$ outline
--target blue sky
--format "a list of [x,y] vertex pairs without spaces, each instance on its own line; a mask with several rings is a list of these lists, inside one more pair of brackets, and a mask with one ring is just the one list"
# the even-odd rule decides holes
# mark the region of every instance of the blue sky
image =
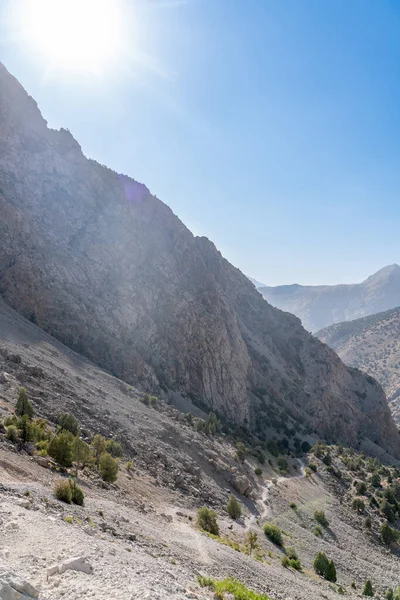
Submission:
[[400,206],[400,4],[395,0],[140,0],[133,11],[134,0],[118,0],[126,6],[125,24],[146,62],[133,54],[99,79],[46,71],[45,61],[23,42],[12,38],[4,18],[0,28],[0,59],[35,99],[52,127],[69,127],[87,155],[144,183],[178,215],[194,234],[209,236],[227,259],[246,273],[270,285],[290,283],[315,284],[361,281],[380,267],[400,261],[399,240]]

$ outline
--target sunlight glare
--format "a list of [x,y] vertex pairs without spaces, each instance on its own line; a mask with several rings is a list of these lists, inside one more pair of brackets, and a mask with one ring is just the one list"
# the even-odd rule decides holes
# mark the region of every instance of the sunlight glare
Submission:
[[24,39],[47,60],[52,69],[59,69],[100,75],[123,55],[124,33],[122,11],[119,0],[39,0],[29,1],[25,3],[21,16],[21,28]]

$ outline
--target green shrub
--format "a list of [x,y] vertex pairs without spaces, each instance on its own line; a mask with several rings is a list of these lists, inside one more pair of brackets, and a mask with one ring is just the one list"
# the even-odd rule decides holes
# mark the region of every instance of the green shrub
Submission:
[[354,498],[352,504],[352,508],[358,512],[361,513],[365,510],[365,505],[362,499],[360,498]]
[[399,537],[399,533],[394,529],[390,527],[388,523],[384,523],[380,528],[380,535],[383,542],[387,545],[389,545],[397,541]]
[[155,396],[150,396],[149,401],[151,406],[154,408],[156,407],[158,402],[158,398]]
[[345,592],[342,586],[339,585],[337,589],[338,594],[343,595],[345,595]]
[[105,451],[115,458],[119,458],[122,457],[122,449],[120,443],[119,443],[112,439],[108,440],[107,440],[106,444]]
[[385,594],[385,599],[388,600],[394,600],[394,592],[392,588],[388,588],[388,589]]
[[18,441],[19,439],[19,432],[16,426],[14,425],[8,425],[10,426],[6,427],[6,431],[5,435],[8,440],[14,443]]
[[365,596],[373,597],[374,595],[373,589],[372,585],[371,580],[367,580],[365,583],[362,593]]
[[328,528],[329,522],[323,510],[316,510],[314,513],[314,517],[317,522],[321,525]]
[[277,464],[280,470],[284,472],[287,472],[289,468],[288,463],[286,459],[282,457],[280,457],[277,462]]
[[18,419],[18,427],[21,441],[25,443],[33,440],[32,430],[32,426],[30,417],[26,413]]
[[330,466],[332,463],[332,458],[330,454],[328,453],[322,457],[322,461],[325,465]]
[[384,500],[384,501],[381,505],[380,509],[382,513],[390,523],[394,523],[395,521],[395,515],[393,510],[391,506],[387,500]]
[[289,558],[285,555],[281,557],[281,563],[283,567],[288,568],[290,566],[290,562]]
[[91,445],[94,455],[97,468],[99,468],[100,460],[101,455],[105,452],[106,448],[106,439],[100,434],[96,434],[93,440],[92,441]]
[[262,475],[262,469],[260,467],[256,467],[254,471],[255,475],[260,476]]
[[72,500],[72,492],[69,480],[64,479],[60,479],[55,482],[54,487],[54,495],[57,499],[66,503],[71,504]]
[[234,600],[269,600],[267,596],[263,594],[260,594],[251,590],[235,579],[231,577],[220,581],[204,576],[198,576],[198,582],[201,587],[208,587],[214,591],[217,598],[224,598],[226,594],[230,594]]
[[237,500],[235,496],[231,493],[227,506],[227,511],[230,516],[234,519],[238,519],[241,515],[242,511],[240,504]]
[[314,472],[317,472],[317,465],[314,463],[309,463],[308,467]]
[[324,577],[325,577],[329,565],[329,561],[325,553],[323,552],[319,552],[316,556],[314,560],[313,567],[316,573]]
[[60,416],[58,421],[60,430],[63,431],[67,431],[71,433],[75,436],[78,434],[79,424],[76,418],[72,414],[66,413]]
[[129,471],[133,471],[134,466],[132,461],[127,461],[126,466],[126,470]]
[[150,396],[147,394],[145,394],[141,399],[140,397],[140,401],[147,406],[151,405],[150,404]]
[[305,473],[307,478],[310,478],[312,474],[312,471],[310,467],[306,467],[305,469]]
[[294,548],[287,548],[285,551],[286,555],[289,559],[293,559],[297,560],[298,558],[297,554]]
[[239,440],[236,444],[236,455],[240,462],[244,462],[245,459],[248,453],[248,450],[244,443],[240,441]]
[[300,571],[302,570],[301,561],[298,559],[291,559],[289,562],[289,566],[298,571]]
[[209,509],[205,506],[202,507],[197,510],[197,525],[203,530],[215,535],[219,535],[219,527],[217,519],[217,515],[215,511]]
[[351,584],[351,588],[355,590],[357,589],[357,587],[355,582],[354,580]]
[[324,552],[319,552],[316,556],[313,563],[314,569],[316,573],[322,576],[327,580],[332,582],[336,582],[337,578],[335,565],[332,559],[330,562]]
[[83,468],[90,462],[92,458],[92,454],[89,445],[84,442],[83,440],[78,437],[75,437],[72,443],[72,451],[73,459],[76,464],[76,476],[78,473],[78,469]]
[[320,526],[318,525],[316,525],[313,530],[313,534],[318,537],[322,537],[323,536],[323,532]]
[[328,581],[335,582],[337,581],[337,577],[335,565],[333,561],[334,560],[331,560],[328,565],[325,577]]
[[32,419],[34,412],[33,408],[28,398],[26,390],[23,386],[19,388],[19,393],[16,405],[15,414],[21,417],[25,415]]
[[367,486],[366,486],[365,482],[361,481],[356,481],[355,484],[356,490],[359,495],[365,495],[367,490]]
[[266,523],[263,529],[265,534],[271,542],[277,545],[278,546],[282,546],[283,542],[282,533],[280,529],[277,525],[270,523]]
[[49,444],[48,449],[48,454],[60,465],[64,467],[72,467],[72,443],[74,438],[71,433],[66,431],[62,431],[61,433],[53,437]]
[[297,510],[297,506],[296,503],[292,502],[291,502],[289,506],[290,506],[291,509],[295,511]]
[[251,556],[253,551],[259,549],[258,538],[258,537],[257,533],[250,531],[246,534],[245,541],[245,545],[248,551],[250,556]]
[[118,475],[118,471],[119,465],[117,460],[112,457],[109,453],[105,452],[100,456],[99,471],[100,475],[104,481],[109,483],[113,483],[117,481]]
[[373,473],[373,474],[370,479],[370,482],[372,486],[376,488],[381,487],[381,481],[380,477],[378,473]]
[[366,529],[371,529],[372,527],[372,522],[371,517],[368,516],[365,518],[364,525]]
[[75,481],[71,480],[69,482],[71,489],[71,498],[73,503],[77,505],[83,506],[84,504],[84,494],[83,490],[79,487]]

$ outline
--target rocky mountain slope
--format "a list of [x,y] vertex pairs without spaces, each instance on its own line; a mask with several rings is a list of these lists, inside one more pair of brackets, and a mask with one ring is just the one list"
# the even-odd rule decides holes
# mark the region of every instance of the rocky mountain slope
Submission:
[[324,286],[302,286],[297,284],[283,286],[258,288],[264,298],[274,306],[294,314],[299,317],[307,330],[314,332],[335,323],[356,319],[393,308],[400,305],[400,266],[396,264],[385,267],[359,284]]
[[149,193],[147,187],[124,175],[119,175],[85,157],[69,131],[49,129],[36,104],[4,66],[0,67],[0,292],[11,307],[72,348],[129,383],[172,397],[172,392],[219,413],[238,424],[249,425],[263,437],[267,427],[278,419],[295,423],[298,429],[316,430],[321,437],[352,443],[364,437],[400,457],[399,435],[387,407],[385,396],[377,383],[356,370],[345,367],[334,352],[307,333],[297,318],[271,307],[242,273],[229,264],[208,239],[194,237],[165,204]]
[[[301,456],[301,463],[311,467],[300,470],[297,459],[285,454],[291,469],[283,476],[279,473],[277,457],[266,451],[263,465],[249,452],[243,461],[236,459],[234,442],[225,436],[209,436],[198,432],[181,413],[161,402],[154,407],[140,403],[141,393],[66,347],[0,301],[0,598],[20,598],[18,590],[28,599],[53,600],[91,598],[95,600],[212,600],[214,593],[196,583],[199,573],[220,580],[231,577],[272,600],[337,599],[342,586],[346,598],[357,599],[367,578],[372,580],[374,591],[383,599],[389,586],[398,586],[399,557],[381,542],[379,531],[386,518],[379,514],[376,498],[381,501],[389,483],[399,486],[399,470],[340,447],[320,447],[321,453]],[[60,413],[68,410],[78,417],[82,433],[88,441],[99,431],[122,442],[124,452],[117,483],[105,484],[91,468],[79,469],[78,482],[85,494],[84,506],[66,504],[54,498],[53,485],[68,473],[6,438],[1,422],[14,411],[18,390],[24,384],[37,416],[49,419],[53,425]],[[216,510],[220,536],[209,536],[196,525],[196,510],[205,504]],[[328,582],[313,571],[314,556],[323,550],[336,565],[337,583]],[[360,493],[353,484],[361,479],[366,481],[364,513],[352,509],[353,498]],[[275,544],[263,533],[264,522],[274,523],[281,530],[283,547]],[[225,510],[231,492],[235,494],[242,508],[242,516],[234,521]],[[301,571],[283,566],[284,555],[295,552],[301,562]],[[257,536],[257,550],[250,555],[245,542],[249,532]],[[318,529],[315,511],[324,511],[329,524]],[[248,482],[244,495],[236,490],[237,477]],[[372,472],[379,477],[379,489],[370,482]],[[133,460],[133,466],[128,472],[126,460]],[[371,520],[370,530],[364,525],[366,518]]]
[[400,393],[400,307],[390,310],[357,320],[336,324],[322,330],[316,333],[317,337],[334,349],[346,364],[356,367],[368,373],[379,381],[386,393],[397,423],[400,421],[400,407],[399,403]]

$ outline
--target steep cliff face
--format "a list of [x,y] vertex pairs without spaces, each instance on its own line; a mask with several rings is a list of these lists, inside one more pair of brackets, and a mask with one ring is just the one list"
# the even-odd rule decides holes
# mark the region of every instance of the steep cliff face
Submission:
[[400,306],[400,265],[394,264],[385,267],[358,284],[325,286],[311,286],[291,285],[272,287],[258,287],[262,296],[274,306],[294,314],[300,318],[305,328],[314,332],[335,323],[356,319]]
[[206,238],[195,238],[166,205],[150,194],[146,187],[87,159],[69,132],[49,130],[34,101],[4,67],[0,65],[0,292],[9,304],[69,346],[125,379],[146,389],[174,390],[198,403],[217,409],[238,423],[248,422],[262,433],[273,413],[317,429],[319,434],[351,443],[365,435],[395,454],[400,454],[399,437],[380,386],[356,371],[347,369],[332,351],[304,331],[298,318],[271,307],[242,273],[229,264]]

